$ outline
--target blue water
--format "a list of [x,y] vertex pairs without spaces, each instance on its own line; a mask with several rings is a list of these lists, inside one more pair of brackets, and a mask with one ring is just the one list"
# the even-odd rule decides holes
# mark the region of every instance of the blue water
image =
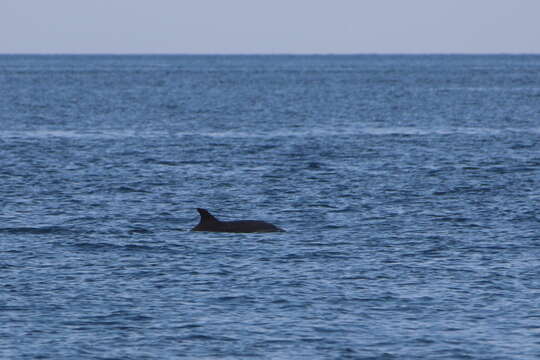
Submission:
[[[540,347],[540,56],[0,56],[0,359],[14,359],[388,359],[538,359]],[[269,221],[288,231],[284,233],[251,234],[190,233],[199,220],[195,207],[205,207],[222,220],[256,219]]]

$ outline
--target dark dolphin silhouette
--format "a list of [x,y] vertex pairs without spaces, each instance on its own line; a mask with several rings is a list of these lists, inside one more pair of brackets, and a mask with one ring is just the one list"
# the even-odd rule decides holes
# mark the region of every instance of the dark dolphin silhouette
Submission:
[[264,232],[280,232],[284,230],[270,223],[262,221],[252,220],[228,221],[220,221],[212,215],[206,209],[196,208],[200,215],[200,223],[191,230],[194,231],[221,232],[243,233]]

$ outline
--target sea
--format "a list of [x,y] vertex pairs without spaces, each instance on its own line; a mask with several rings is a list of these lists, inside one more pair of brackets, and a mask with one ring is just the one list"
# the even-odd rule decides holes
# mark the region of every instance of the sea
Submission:
[[[0,62],[0,359],[119,359],[445,359],[540,359],[540,55],[1,55]],[[205,208],[221,220],[264,220],[283,228],[287,232],[231,234],[189,231],[200,221],[196,208]]]

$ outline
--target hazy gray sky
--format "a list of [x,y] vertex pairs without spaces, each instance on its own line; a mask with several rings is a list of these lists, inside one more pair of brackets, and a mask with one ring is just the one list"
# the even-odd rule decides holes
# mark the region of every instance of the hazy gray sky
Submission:
[[0,0],[0,53],[540,53],[540,0],[266,0]]

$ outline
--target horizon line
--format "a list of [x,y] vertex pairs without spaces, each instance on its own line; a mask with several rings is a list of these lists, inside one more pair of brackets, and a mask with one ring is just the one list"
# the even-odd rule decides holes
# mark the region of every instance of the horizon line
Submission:
[[21,56],[25,55],[38,56],[96,56],[421,56],[431,55],[435,56],[448,55],[454,55],[461,56],[465,55],[480,56],[507,55],[507,56],[516,55],[540,55],[540,52],[409,52],[360,52],[356,53],[352,52],[330,52],[326,53],[320,52],[291,53],[283,52],[274,52],[234,53],[188,52],[183,53],[181,52],[117,52],[4,52],[0,52],[0,56]]

